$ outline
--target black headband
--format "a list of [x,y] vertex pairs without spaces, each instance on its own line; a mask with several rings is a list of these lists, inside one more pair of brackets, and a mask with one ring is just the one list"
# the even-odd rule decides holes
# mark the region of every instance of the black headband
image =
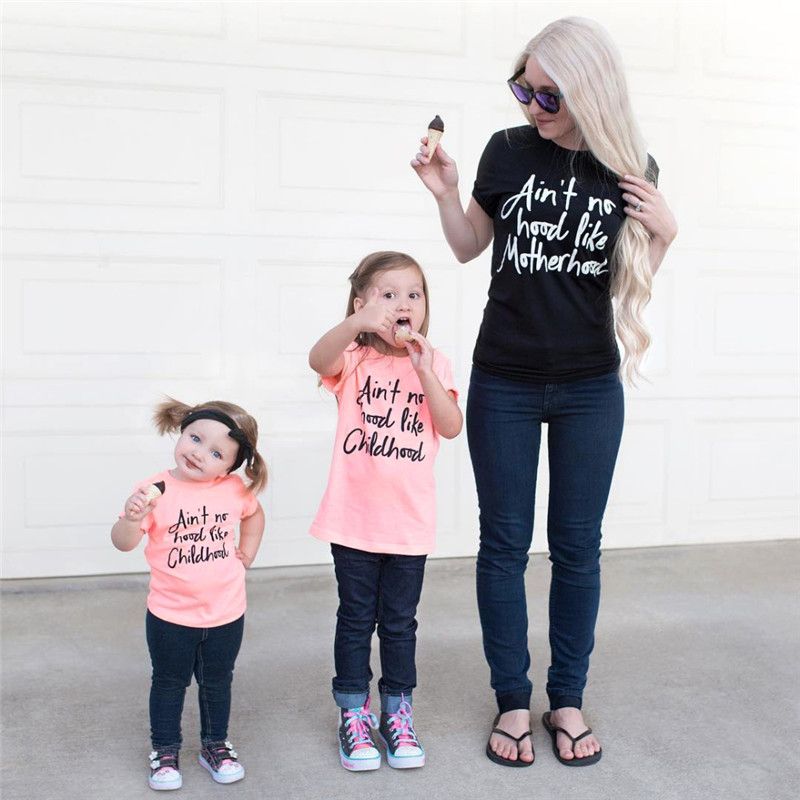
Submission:
[[229,427],[229,436],[236,441],[239,446],[237,457],[233,465],[227,473],[235,472],[246,460],[248,467],[252,465],[253,449],[244,432],[229,415],[214,409],[203,409],[191,412],[184,417],[180,425],[181,433],[189,424],[202,419],[209,419],[217,421]]

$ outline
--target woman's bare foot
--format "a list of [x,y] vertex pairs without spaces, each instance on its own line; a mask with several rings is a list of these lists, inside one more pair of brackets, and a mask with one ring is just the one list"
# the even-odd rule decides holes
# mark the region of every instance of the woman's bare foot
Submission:
[[[523,739],[518,745],[506,737],[495,733],[490,736],[489,744],[494,753],[502,758],[513,761],[519,760],[527,762],[533,762],[532,744],[530,735]],[[519,709],[506,712],[501,714],[495,726],[516,737],[520,736],[530,730],[530,712],[526,709]]]
[[[600,743],[592,733],[576,743],[573,750],[572,742],[560,731],[557,735],[557,746],[560,756],[566,760],[586,758],[600,751]],[[550,711],[550,722],[555,727],[562,728],[574,737],[579,735],[587,729],[581,710],[573,707],[566,707]]]

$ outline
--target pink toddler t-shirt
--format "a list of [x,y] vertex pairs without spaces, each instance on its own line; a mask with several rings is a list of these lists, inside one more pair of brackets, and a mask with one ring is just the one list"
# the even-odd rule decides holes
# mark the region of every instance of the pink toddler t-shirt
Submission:
[[151,512],[143,518],[139,526],[148,537],[145,553],[151,572],[147,607],[156,616],[169,622],[191,627],[216,627],[238,619],[246,609],[245,567],[236,554],[236,529],[241,519],[251,516],[258,509],[258,502],[238,475],[228,475],[209,481],[192,481],[176,480],[166,470],[137,485],[137,490],[160,481],[165,482],[165,491]]
[[[338,403],[338,421],[328,485],[310,532],[318,539],[370,552],[415,555],[429,554],[434,550],[436,524],[434,462],[440,444],[420,382],[409,357],[395,357],[353,344],[344,353],[344,367],[339,375],[322,378],[322,384],[336,395]],[[433,370],[446,391],[455,391],[450,361],[434,349]]]

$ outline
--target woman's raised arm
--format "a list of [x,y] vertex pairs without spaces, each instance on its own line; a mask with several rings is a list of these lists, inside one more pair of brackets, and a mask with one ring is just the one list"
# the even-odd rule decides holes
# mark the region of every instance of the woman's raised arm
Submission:
[[458,261],[462,264],[472,260],[485,250],[493,238],[493,225],[491,219],[474,199],[471,199],[466,212],[463,209],[458,189],[458,175],[455,163],[438,144],[432,159],[427,156],[427,136],[421,140],[423,146],[411,163],[423,183],[433,195],[438,205],[441,224],[446,239]]

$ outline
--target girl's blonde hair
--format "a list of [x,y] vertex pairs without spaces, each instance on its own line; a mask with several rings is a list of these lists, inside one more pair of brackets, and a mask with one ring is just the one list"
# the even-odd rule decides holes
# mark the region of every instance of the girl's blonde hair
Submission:
[[[626,81],[619,53],[605,30],[593,20],[577,17],[567,17],[549,24],[528,44],[516,60],[513,73],[523,68],[532,55],[561,91],[568,110],[582,139],[582,145],[602,164],[618,176],[627,174],[646,178],[648,161],[645,142],[631,110]],[[641,373],[639,369],[642,358],[650,343],[650,337],[642,321],[642,313],[651,296],[652,274],[649,257],[650,238],[644,224],[627,216],[620,230],[611,258],[611,293],[616,302],[615,330],[625,350],[621,368],[622,375],[632,384]],[[529,122],[534,124],[526,106],[523,111]]]
[[[402,252],[390,251],[380,251],[370,254],[363,258],[349,278],[351,288],[346,311],[345,318],[355,313],[355,300],[357,296],[363,300],[375,276],[382,272],[410,267],[414,267],[419,271],[426,302],[425,316],[419,331],[423,337],[427,335],[429,323],[430,296],[427,282],[423,271],[419,264],[410,256]],[[374,347],[382,341],[374,332],[361,332],[356,338],[356,342],[361,346],[369,346]]]
[[160,435],[180,431],[183,420],[191,413],[208,410],[221,412],[229,416],[244,433],[252,451],[252,460],[245,468],[245,474],[249,480],[248,489],[255,494],[261,493],[267,483],[267,466],[256,448],[258,436],[258,426],[255,419],[239,406],[225,401],[210,401],[194,406],[190,406],[168,396],[164,401],[157,405],[153,415],[153,421]]

